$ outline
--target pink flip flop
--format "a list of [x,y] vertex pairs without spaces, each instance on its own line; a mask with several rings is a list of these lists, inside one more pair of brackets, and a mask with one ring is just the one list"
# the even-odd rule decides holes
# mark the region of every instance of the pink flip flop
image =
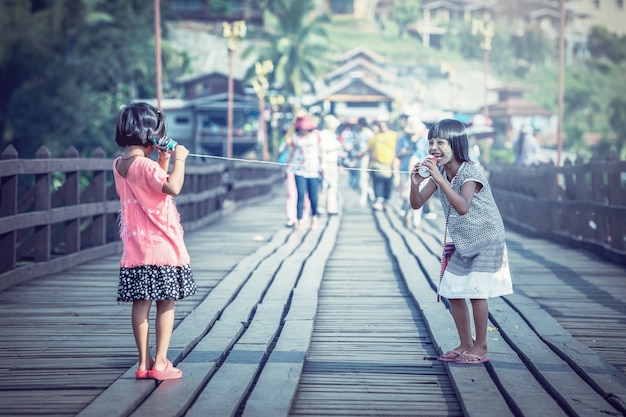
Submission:
[[[446,352],[441,356],[437,359],[440,361],[449,362],[454,362],[458,360],[461,356],[464,353],[459,352],[455,350],[451,350],[447,352]],[[445,357],[451,355],[456,355],[452,357]]]
[[[136,380],[137,379],[151,379],[151,378],[148,373],[149,373],[149,370],[137,370],[135,373]],[[151,365],[151,367],[154,366],[154,360],[152,360]]]
[[149,377],[158,380],[165,380],[178,379],[182,377],[182,371],[173,367],[173,364],[168,360],[165,370],[160,371],[152,369],[147,372]]
[[478,364],[488,362],[492,359],[491,358],[486,356],[488,355],[486,354],[481,357],[481,356],[464,352],[453,362],[460,364]]
[[137,370],[135,373],[135,378],[138,379],[150,379],[149,372],[148,370]]

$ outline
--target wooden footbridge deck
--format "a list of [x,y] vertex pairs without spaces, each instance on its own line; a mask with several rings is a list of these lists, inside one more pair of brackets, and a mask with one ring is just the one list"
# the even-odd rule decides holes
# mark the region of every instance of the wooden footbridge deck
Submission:
[[436,361],[438,354],[456,345],[456,332],[445,303],[437,303],[435,292],[442,234],[442,219],[425,220],[421,230],[406,229],[395,205],[383,213],[359,206],[357,194],[345,188],[342,193],[342,214],[323,218],[320,229],[299,231],[284,227],[284,190],[278,186],[270,196],[243,203],[209,226],[186,232],[199,294],[177,304],[176,321],[169,357],[185,373],[182,380],[160,382],[135,380],[136,354],[130,323],[130,305],[115,303],[119,255],[111,256],[42,278],[33,279],[0,292],[0,416],[260,416],[617,416],[626,414],[626,268],[605,261],[589,253],[507,231],[515,294],[490,301],[489,347],[492,361],[483,365],[461,365]]

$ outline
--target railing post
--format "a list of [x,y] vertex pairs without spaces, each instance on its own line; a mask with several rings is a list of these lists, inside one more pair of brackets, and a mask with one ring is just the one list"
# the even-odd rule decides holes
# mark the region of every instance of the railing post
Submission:
[[[626,173],[626,161],[620,161],[615,155],[611,155],[606,165],[607,183],[607,202],[610,207],[626,206],[626,190],[623,184],[624,171]],[[607,220],[608,224],[604,241],[613,248],[618,251],[624,252],[626,249],[626,242],[624,238],[626,235],[626,225],[623,214],[616,210],[611,210],[607,216]]]
[[[18,189],[17,185],[18,179],[18,175],[10,175],[12,176],[1,177],[0,196],[0,217],[9,217],[17,214],[17,207]],[[11,231],[0,235],[0,250],[2,254],[0,257],[0,274],[13,269],[16,263],[16,231]],[[10,144],[1,155],[1,160],[18,159],[18,151]]]
[[546,172],[547,174],[544,179],[545,183],[542,185],[546,187],[544,198],[545,197],[548,202],[544,203],[546,206],[545,216],[542,227],[542,233],[550,233],[551,229],[559,222],[560,214],[556,207],[552,202],[560,200],[561,192],[562,194],[560,168],[556,166],[551,162],[547,167]]
[[583,168],[584,162],[583,158],[580,155],[575,162],[575,175],[577,188],[575,193],[577,201],[588,201],[590,192],[589,187],[587,182],[586,173]]
[[[35,175],[35,211],[42,212],[51,210],[51,176],[49,172]],[[35,226],[35,262],[44,262],[50,260],[51,254],[51,228],[50,224]],[[36,153],[36,159],[50,159],[50,153],[48,149],[42,146]]]
[[[107,227],[105,214],[93,216],[93,221],[91,229],[91,244],[95,247],[106,244],[106,227]],[[106,171],[93,171],[93,179],[94,201],[97,202],[105,203],[107,199],[106,190]],[[102,148],[97,148],[93,153],[93,158],[103,159],[107,156]]]
[[[65,222],[65,254],[75,253],[81,250],[80,224],[78,219],[73,219]],[[66,206],[76,205],[80,204],[79,197],[79,178],[78,171],[70,171],[65,174],[64,194]],[[71,145],[65,153],[65,158],[79,158],[79,151]]]

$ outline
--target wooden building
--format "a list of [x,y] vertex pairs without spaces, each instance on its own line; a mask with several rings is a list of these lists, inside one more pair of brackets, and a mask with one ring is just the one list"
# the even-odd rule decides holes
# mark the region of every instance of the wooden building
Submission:
[[[193,153],[217,155],[226,155],[228,102],[228,76],[219,73],[203,74],[179,81],[178,86],[182,93],[184,99],[166,99],[162,101],[162,106],[165,112],[169,136],[188,147]],[[259,113],[258,100],[255,94],[248,94],[240,80],[235,79],[233,91],[233,155],[238,156],[257,148],[257,128]]]
[[347,52],[337,58],[337,67],[324,76],[324,87],[320,93],[306,103],[307,107],[320,106],[323,113],[331,113],[342,119],[351,119],[361,117],[386,120],[390,118],[397,95],[393,88],[389,84],[395,82],[397,76],[383,68],[384,58],[378,54],[364,47],[359,47]]
[[542,144],[547,145],[552,145],[555,138],[548,132],[552,132],[556,122],[556,115],[550,111],[523,98],[523,93],[529,89],[519,86],[509,85],[504,87],[496,89],[499,99],[497,103],[489,106],[489,115],[493,122],[493,126],[497,132],[505,132],[507,138],[511,140],[515,138],[523,124],[529,124],[537,131],[542,132]]

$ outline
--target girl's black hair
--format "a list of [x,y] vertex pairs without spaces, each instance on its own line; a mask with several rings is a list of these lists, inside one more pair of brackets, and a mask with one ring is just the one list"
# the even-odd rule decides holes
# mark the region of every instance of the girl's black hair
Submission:
[[465,127],[460,121],[453,119],[443,119],[433,124],[428,131],[428,139],[440,138],[445,139],[449,142],[455,158],[459,163],[466,162],[471,162],[469,155],[469,142]]
[[146,146],[151,145],[150,137],[162,138],[165,134],[165,117],[161,111],[155,107],[147,103],[139,102],[141,103],[134,103],[125,107],[120,111],[117,122],[115,139],[117,144],[122,147],[137,145],[142,146]]

